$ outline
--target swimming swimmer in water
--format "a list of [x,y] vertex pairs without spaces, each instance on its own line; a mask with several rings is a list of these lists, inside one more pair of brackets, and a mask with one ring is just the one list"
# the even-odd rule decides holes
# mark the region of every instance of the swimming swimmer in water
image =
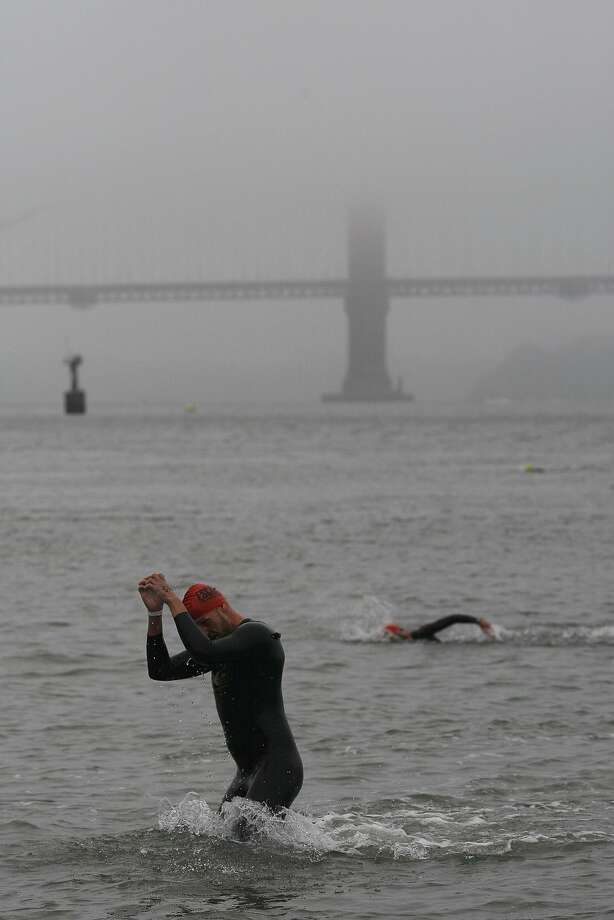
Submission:
[[491,623],[485,619],[463,614],[453,614],[411,630],[407,630],[394,623],[385,624],[384,629],[388,637],[398,640],[417,640],[440,641],[435,634],[457,623],[470,623],[478,625],[484,634],[490,638],[495,638],[495,633]]
[[[237,772],[223,798],[224,803],[237,796],[261,803],[276,812],[291,805],[300,791],[303,779],[302,762],[284,711],[281,684],[285,657],[279,634],[261,622],[250,619],[235,611],[217,589],[203,583],[193,584],[181,600],[160,573],[155,573],[139,581],[138,590],[149,613],[147,644],[148,673],[151,679],[165,681],[180,680],[211,672],[216,705],[229,751],[237,766]],[[186,651],[170,658],[162,633],[162,604],[169,608]],[[246,837],[245,822],[238,828],[240,836]]]

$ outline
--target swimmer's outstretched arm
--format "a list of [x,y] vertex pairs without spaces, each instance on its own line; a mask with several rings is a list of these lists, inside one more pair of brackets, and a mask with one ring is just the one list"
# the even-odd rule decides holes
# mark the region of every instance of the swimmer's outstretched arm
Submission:
[[485,634],[492,637],[493,633],[491,624],[485,618],[477,618],[471,615],[459,614],[452,614],[420,627],[411,631],[411,639],[418,640],[436,640],[436,633],[453,625],[460,623],[469,623],[478,625]]

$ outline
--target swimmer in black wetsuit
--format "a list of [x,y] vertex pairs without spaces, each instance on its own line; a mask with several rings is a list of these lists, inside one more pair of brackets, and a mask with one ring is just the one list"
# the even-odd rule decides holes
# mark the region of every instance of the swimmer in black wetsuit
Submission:
[[457,623],[470,623],[478,625],[484,634],[491,638],[495,638],[494,629],[488,620],[464,614],[453,614],[411,630],[407,630],[395,624],[391,623],[384,626],[384,630],[389,638],[408,641],[417,640],[440,641],[437,637],[436,633]]
[[[238,796],[266,805],[275,812],[290,806],[300,791],[303,779],[302,762],[285,715],[281,687],[284,653],[279,634],[261,622],[248,619],[233,609],[218,590],[200,582],[190,587],[181,601],[160,573],[155,573],[139,582],[139,592],[149,612],[147,643],[148,675],[155,680],[180,680],[211,672],[216,705],[229,751],[237,766],[237,772],[224,796],[224,802]],[[168,605],[186,651],[170,658],[162,633],[162,604]],[[240,836],[247,836],[244,822],[239,828]]]

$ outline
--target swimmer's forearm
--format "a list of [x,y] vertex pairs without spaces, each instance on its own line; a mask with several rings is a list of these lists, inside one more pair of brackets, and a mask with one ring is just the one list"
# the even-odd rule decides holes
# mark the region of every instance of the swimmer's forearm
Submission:
[[148,617],[148,621],[147,636],[149,637],[158,636],[162,635],[163,631],[162,624],[162,616],[159,614],[151,615],[151,613]]
[[187,612],[186,608],[182,600],[174,593],[170,593],[165,599],[165,602],[174,618],[181,613]]
[[213,647],[212,641],[197,627],[192,618],[185,609],[179,611],[174,617],[176,627],[180,638],[186,649],[201,661],[209,661]]
[[430,623],[425,624],[416,629],[411,631],[412,639],[428,639],[432,638],[439,632],[453,625],[461,623],[470,623],[479,624],[478,619],[472,615],[462,614],[451,614]]
[[170,658],[164,639],[162,635],[148,636],[146,645],[148,673],[151,679],[157,681],[173,681],[187,679],[205,673],[210,670],[207,666],[195,661],[187,651],[182,652]]

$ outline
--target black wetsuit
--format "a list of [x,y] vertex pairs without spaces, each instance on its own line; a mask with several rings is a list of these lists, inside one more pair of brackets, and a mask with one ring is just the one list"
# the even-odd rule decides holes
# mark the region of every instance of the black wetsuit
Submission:
[[224,797],[225,802],[238,796],[262,803],[274,810],[289,806],[299,793],[303,779],[302,762],[285,715],[281,687],[281,682],[285,656],[279,635],[261,622],[246,619],[228,635],[215,640],[208,639],[196,625],[188,613],[181,613],[174,619],[186,651],[170,658],[162,636],[148,636],[147,641],[148,675],[155,680],[179,680],[210,672],[217,709],[224,732],[228,749],[237,766],[237,772]]
[[422,640],[439,641],[435,634],[444,629],[455,624],[462,623],[470,623],[480,625],[479,619],[471,615],[457,614],[452,614],[409,631],[412,640]]

